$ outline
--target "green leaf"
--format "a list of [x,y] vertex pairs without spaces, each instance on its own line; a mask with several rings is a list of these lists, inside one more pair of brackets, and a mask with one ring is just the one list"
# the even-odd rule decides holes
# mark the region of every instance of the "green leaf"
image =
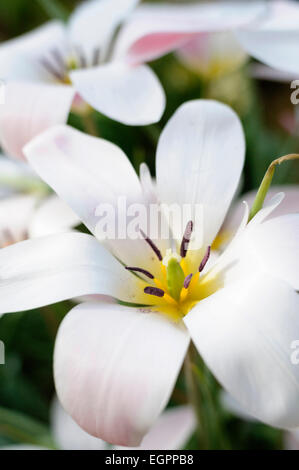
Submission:
[[65,22],[66,22],[69,16],[69,13],[65,6],[61,5],[59,1],[57,0],[38,0],[38,1],[44,10],[48,15],[50,18],[55,19],[59,19]]
[[0,436],[10,439],[12,442],[31,444],[49,448],[55,448],[54,442],[47,427],[34,419],[23,414],[6,408],[0,407]]

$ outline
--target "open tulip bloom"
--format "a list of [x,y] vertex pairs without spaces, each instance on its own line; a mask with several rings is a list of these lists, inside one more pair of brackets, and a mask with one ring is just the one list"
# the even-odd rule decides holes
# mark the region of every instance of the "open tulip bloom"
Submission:
[[[35,170],[77,214],[93,235],[75,232],[53,235],[19,243],[0,250],[0,312],[5,313],[35,308],[80,295],[102,294],[114,297],[119,303],[90,302],[75,306],[62,322],[56,342],[54,358],[54,373],[57,392],[63,407],[85,431],[110,443],[137,447],[168,402],[191,341],[220,382],[249,414],[275,427],[292,428],[299,425],[299,368],[290,361],[291,345],[299,332],[298,261],[299,214],[291,214],[265,220],[284,198],[282,193],[277,194],[248,222],[248,206],[244,203],[244,212],[233,240],[219,258],[209,259],[210,247],[222,224],[238,185],[244,161],[245,145],[242,127],[236,114],[228,106],[212,101],[198,100],[186,103],[179,108],[163,130],[158,144],[156,166],[156,185],[152,184],[147,167],[142,165],[139,180],[126,156],[118,147],[104,140],[86,135],[67,126],[52,127],[25,146],[24,153]],[[135,216],[137,202],[147,208],[153,203],[164,208],[175,204],[178,213],[186,204],[190,209],[191,218],[183,220],[182,231],[171,225],[171,237],[153,238],[155,219],[150,219],[150,226],[140,226],[136,237],[113,237],[102,240],[103,233],[99,229],[99,205],[119,207],[119,199],[125,197]],[[123,219],[123,215],[118,208],[117,219]],[[198,204],[202,208],[198,215],[195,210]]]
[[129,125],[144,125],[159,121],[165,106],[164,92],[155,74],[145,65],[133,66],[126,61],[126,57],[113,58],[113,46],[118,27],[138,2],[138,0],[92,0],[78,7],[71,16],[67,25],[59,21],[52,21],[34,31],[0,45],[0,77],[6,81],[5,102],[0,109],[1,131],[0,136],[2,144],[9,154],[22,158],[22,148],[31,138],[52,125],[66,122],[71,106],[75,111],[88,112],[85,102],[109,117]]
[[[71,16],[67,25],[57,21],[52,21],[32,32],[0,45],[0,77],[5,80],[5,102],[0,108],[0,140],[7,153],[18,158],[23,158],[22,148],[32,138],[53,125],[66,123],[71,106],[75,112],[88,113],[88,105],[111,118],[128,125],[145,125],[159,121],[165,108],[164,92],[155,74],[145,63],[182,47],[181,55],[190,63],[190,49],[198,56],[194,61],[207,62],[212,53],[219,69],[219,56],[225,48],[221,39],[222,48],[210,41],[202,49],[212,48],[206,55],[198,52],[198,41],[204,44],[207,32],[228,32],[243,26],[260,17],[266,9],[263,2],[238,3],[226,2],[215,5],[211,4],[178,6],[170,5],[142,5],[132,12],[139,0],[92,0],[78,7]],[[227,61],[239,64],[247,57],[230,37],[226,42],[230,57]],[[221,61],[221,68],[226,69],[225,61]],[[125,23],[117,32],[120,23]]]

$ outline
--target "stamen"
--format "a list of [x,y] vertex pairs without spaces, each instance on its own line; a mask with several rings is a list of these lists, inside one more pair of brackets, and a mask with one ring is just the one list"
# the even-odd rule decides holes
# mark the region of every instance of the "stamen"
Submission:
[[135,267],[129,267],[127,266],[124,268],[130,271],[139,272],[150,278],[150,279],[154,279],[154,276],[148,271],[141,268]]
[[79,60],[80,69],[81,68],[85,68],[87,67],[87,63],[86,58],[84,54],[84,52],[80,46],[76,46],[75,51],[76,49],[76,54]]
[[40,62],[49,73],[58,79],[58,80],[63,81],[64,77],[63,76],[47,59],[43,58],[40,61]]
[[144,288],[144,293],[151,295],[157,296],[158,297],[162,297],[164,296],[164,292],[163,290],[156,287],[148,286]]
[[163,260],[162,255],[159,249],[158,248],[150,238],[144,233],[142,229],[140,229],[140,231],[145,240],[152,249],[158,258],[160,262],[161,261]]
[[180,254],[182,258],[186,257],[187,252],[189,243],[191,238],[191,236],[193,229],[193,222],[190,220],[187,224],[185,230],[181,244],[180,249]]
[[187,276],[186,277],[184,281],[184,288],[187,289],[188,289],[189,286],[193,275],[192,273]]
[[99,64],[100,62],[100,52],[101,52],[99,47],[98,47],[94,49],[93,54],[92,65],[95,66]]
[[208,246],[207,250],[201,262],[198,270],[200,271],[198,272],[202,272],[210,256],[211,246]]
[[65,74],[66,70],[66,65],[65,61],[63,57],[58,49],[54,49],[51,51],[57,63],[60,68],[60,69],[64,71]]

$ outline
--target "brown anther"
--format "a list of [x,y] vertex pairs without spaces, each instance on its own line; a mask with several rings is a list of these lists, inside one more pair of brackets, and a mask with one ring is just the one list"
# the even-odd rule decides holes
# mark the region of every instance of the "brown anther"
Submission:
[[144,288],[144,293],[151,295],[157,296],[158,297],[162,297],[164,296],[164,292],[163,290],[156,287],[148,286]]
[[210,256],[211,246],[208,246],[208,247],[204,256],[201,262],[198,270],[200,271],[198,272],[202,272]]
[[189,243],[190,243],[191,236],[193,229],[193,222],[190,220],[187,224],[185,230],[181,244],[180,249],[180,255],[182,258],[186,257],[187,252]]

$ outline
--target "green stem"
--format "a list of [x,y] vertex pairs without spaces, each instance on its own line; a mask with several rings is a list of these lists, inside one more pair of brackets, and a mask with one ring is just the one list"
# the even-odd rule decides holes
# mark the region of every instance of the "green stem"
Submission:
[[226,437],[225,427],[224,419],[219,404],[219,387],[215,380],[206,367],[203,361],[197,352],[193,344],[191,344],[186,357],[184,366],[185,376],[188,396],[190,404],[193,406],[197,420],[197,433],[199,448],[204,450],[213,449],[231,449],[230,444]]
[[62,20],[64,22],[68,21],[69,13],[68,9],[60,2],[61,1],[56,0],[38,0],[38,1],[44,10],[48,15],[50,18]]
[[208,444],[203,427],[203,422],[202,407],[200,391],[198,384],[197,376],[196,371],[196,359],[197,353],[192,343],[188,351],[185,359],[184,368],[187,390],[188,397],[189,401],[193,408],[196,416],[197,422],[197,435],[200,449],[208,449]]
[[275,171],[276,166],[286,161],[294,160],[299,158],[299,154],[288,154],[273,161],[268,168],[265,174],[261,183],[254,201],[250,211],[249,222],[257,213],[263,207],[264,201],[272,181]]
[[203,99],[208,99],[210,96],[210,87],[211,81],[207,79],[203,78],[200,81],[200,98]]

